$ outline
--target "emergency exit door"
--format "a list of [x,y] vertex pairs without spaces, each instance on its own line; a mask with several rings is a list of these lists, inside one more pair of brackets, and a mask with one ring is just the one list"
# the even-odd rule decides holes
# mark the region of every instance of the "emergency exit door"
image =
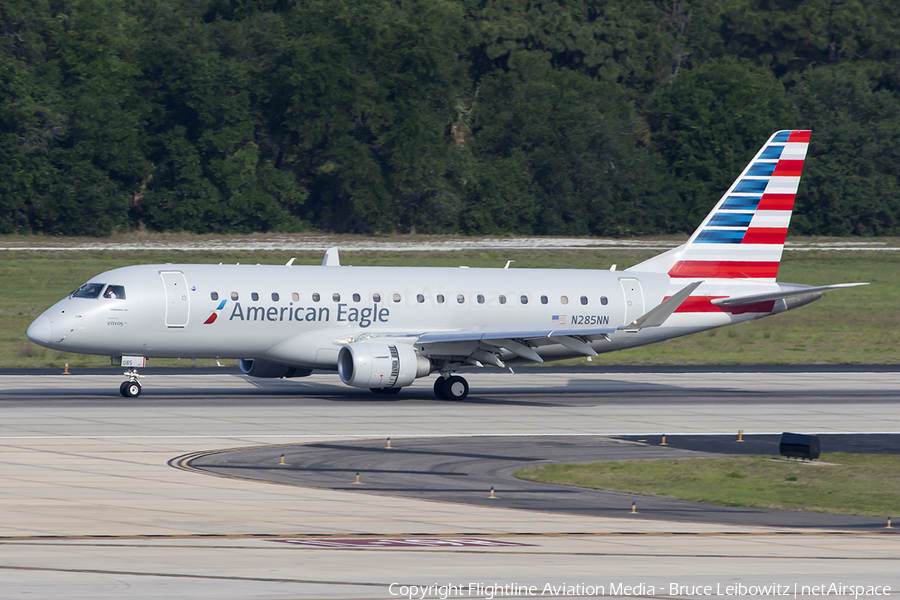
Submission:
[[189,317],[189,292],[183,272],[177,271],[162,271],[160,274],[162,278],[164,286],[166,299],[166,304],[165,323],[168,328],[183,328],[187,326]]

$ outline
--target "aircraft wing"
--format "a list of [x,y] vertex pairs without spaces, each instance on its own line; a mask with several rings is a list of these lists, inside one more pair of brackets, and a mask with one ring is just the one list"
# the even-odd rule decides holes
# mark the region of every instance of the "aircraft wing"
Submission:
[[616,331],[617,327],[607,325],[585,326],[566,326],[558,324],[536,323],[523,323],[519,324],[495,324],[444,332],[431,332],[419,335],[416,344],[439,353],[442,345],[450,343],[469,342],[477,343],[473,348],[465,353],[473,364],[485,362],[501,367],[505,366],[494,352],[500,348],[533,362],[540,363],[544,361],[530,344],[545,340],[549,343],[560,344],[578,353],[588,356],[596,356],[597,352],[584,340],[594,337],[607,337]]
[[492,325],[444,332],[426,333],[418,337],[417,344],[469,341],[487,341],[507,339],[514,339],[533,340],[558,336],[578,336],[607,335],[616,331],[618,327],[612,327],[607,325],[578,327],[530,323],[516,324]]
[[713,305],[729,307],[748,305],[767,301],[771,301],[815,293],[821,293],[827,291],[869,285],[868,283],[845,283],[814,287],[805,287],[783,291],[746,296],[727,298],[718,298],[710,301]]
[[539,363],[544,361],[530,344],[545,340],[550,343],[563,345],[573,351],[588,356],[596,356],[597,352],[587,343],[597,338],[605,338],[619,330],[638,330],[642,328],[660,326],[703,281],[697,281],[688,285],[629,325],[621,326],[598,325],[576,326],[550,323],[491,324],[465,329],[442,332],[429,332],[419,335],[416,344],[420,346],[430,346],[439,352],[439,344],[466,342],[478,342],[480,347],[468,356],[477,361],[486,361],[492,364],[503,365],[489,349],[503,348],[523,358]]

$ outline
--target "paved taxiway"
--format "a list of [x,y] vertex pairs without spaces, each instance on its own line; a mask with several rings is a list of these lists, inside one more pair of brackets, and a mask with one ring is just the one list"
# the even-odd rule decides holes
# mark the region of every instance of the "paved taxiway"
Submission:
[[[0,597],[84,598],[143,597],[234,598],[391,598],[390,582],[420,584],[476,582],[543,586],[548,583],[659,586],[654,595],[669,596],[669,584],[686,584],[890,585],[900,590],[900,542],[896,536],[811,530],[791,534],[780,528],[632,519],[627,506],[620,517],[599,517],[515,510],[502,505],[478,506],[226,479],[172,469],[167,461],[194,452],[259,445],[365,439],[392,440],[479,436],[729,433],[900,431],[900,373],[890,370],[867,372],[816,370],[812,372],[691,371],[676,373],[581,371],[469,375],[473,393],[465,402],[435,401],[427,380],[391,399],[343,387],[332,375],[285,381],[253,381],[231,375],[182,375],[146,378],[144,396],[130,401],[116,395],[120,376],[0,376]],[[409,540],[382,548],[300,545],[284,541],[366,539]],[[522,546],[447,545],[446,539],[512,541]]]
[[[667,446],[660,446],[661,438],[653,435],[654,440],[591,436],[539,437],[526,436],[407,439],[394,441],[389,448],[384,440],[280,445],[192,454],[171,461],[173,466],[218,475],[284,484],[492,506],[501,498],[503,507],[589,516],[619,517],[633,503],[641,508],[634,518],[781,527],[815,527],[877,531],[886,527],[883,517],[836,515],[722,506],[528,482],[513,477],[515,471],[532,466],[551,463],[722,456],[729,454],[779,454],[779,436],[745,436],[739,443],[736,436],[693,436],[690,444],[680,436],[668,436]],[[820,440],[825,452],[870,451],[900,455],[900,434],[851,435],[823,435]],[[824,463],[804,462],[805,469],[820,469]],[[355,474],[360,474],[360,483],[355,483]],[[723,454],[710,453],[713,447]],[[696,450],[680,448],[692,445]]]

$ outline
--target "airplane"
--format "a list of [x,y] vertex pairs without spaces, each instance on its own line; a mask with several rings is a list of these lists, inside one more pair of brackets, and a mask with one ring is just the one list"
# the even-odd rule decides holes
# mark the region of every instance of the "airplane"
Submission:
[[561,269],[457,268],[369,267],[341,266],[337,248],[329,248],[321,265],[230,265],[157,264],[117,268],[94,277],[43,313],[28,328],[27,337],[36,344],[59,351],[110,356],[113,365],[127,367],[119,392],[126,398],[141,395],[138,370],[150,358],[237,358],[240,370],[249,377],[285,378],[310,376],[314,369],[337,371],[343,384],[390,395],[435,372],[434,394],[441,400],[462,400],[470,393],[467,381],[456,373],[464,365],[510,368],[518,364],[583,357],[649,344],[784,312],[816,301],[823,292],[866,283],[809,286],[775,281],[810,138],[809,130],[786,130],[773,133],[684,244],[622,271]]

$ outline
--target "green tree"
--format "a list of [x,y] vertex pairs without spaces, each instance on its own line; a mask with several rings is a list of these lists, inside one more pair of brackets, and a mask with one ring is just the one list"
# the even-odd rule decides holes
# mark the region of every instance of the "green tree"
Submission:
[[632,98],[638,99],[660,82],[672,77],[685,65],[689,65],[694,53],[705,57],[712,47],[722,46],[715,37],[708,34],[715,29],[716,16],[707,3],[690,3],[684,0],[651,0],[640,2],[628,0],[577,0],[570,2],[555,0],[486,0],[470,10],[470,17],[475,24],[477,45],[472,45],[472,57],[479,75],[489,73],[494,67],[507,68],[509,60],[520,51],[538,51],[546,54],[554,66],[580,70],[605,81],[619,83],[632,92]]
[[728,53],[749,59],[772,70],[779,77],[787,75],[792,77],[813,66],[851,62],[858,64],[870,74],[895,88],[900,81],[900,50],[896,42],[900,32],[900,5],[892,0],[793,0],[786,2],[767,0],[719,0],[722,38]]
[[0,77],[3,81],[3,103],[0,114],[3,160],[6,177],[0,187],[4,212],[9,211],[0,225],[5,231],[29,229],[50,233],[104,235],[124,225],[129,193],[147,170],[140,147],[139,128],[144,105],[133,89],[134,24],[121,1],[80,0],[64,4],[8,2],[0,10],[0,17],[6,33],[0,46]]
[[[155,167],[143,186],[140,203],[134,207],[135,216],[155,229],[187,229],[200,232],[245,232],[303,228],[302,206],[307,195],[296,175],[277,167],[280,157],[267,138],[259,98],[267,96],[265,79],[262,74],[278,52],[274,47],[283,34],[280,15],[248,8],[231,10],[220,3],[179,6],[160,0],[148,0],[141,12],[153,34],[144,40],[144,86],[154,99],[154,111],[148,123],[146,147]],[[224,10],[228,16],[242,15],[239,21],[224,19],[208,21]]]
[[465,231],[474,233],[506,231],[560,235],[618,235],[667,231],[670,220],[667,205],[676,198],[666,186],[662,169],[638,144],[634,114],[616,87],[567,69],[554,69],[543,53],[519,52],[511,61],[508,73],[496,72],[482,82],[473,149],[482,167],[477,175],[479,181],[464,220]]
[[682,220],[677,227],[690,232],[707,213],[766,139],[776,130],[793,128],[797,122],[796,111],[788,99],[781,83],[767,70],[730,59],[719,59],[682,73],[670,83],[657,88],[651,98],[649,113],[652,145],[665,159],[674,178],[682,206],[676,212]]
[[791,95],[800,110],[802,126],[812,130],[811,142],[792,222],[792,229],[798,233],[824,235],[897,235],[900,230],[900,102],[894,94],[886,90],[874,91],[872,80],[848,66],[814,68],[804,73]]
[[456,99],[465,85],[465,65],[458,55],[465,40],[463,15],[458,5],[447,1],[419,0],[397,3],[380,0],[316,0],[299,5],[287,14],[286,37],[264,106],[268,114],[283,116],[278,123],[270,123],[269,137],[283,149],[285,165],[292,167],[310,191],[308,213],[317,225],[339,231],[377,232],[405,229],[416,222],[408,215],[429,203],[428,198],[439,195],[448,167],[449,129],[455,118]]

